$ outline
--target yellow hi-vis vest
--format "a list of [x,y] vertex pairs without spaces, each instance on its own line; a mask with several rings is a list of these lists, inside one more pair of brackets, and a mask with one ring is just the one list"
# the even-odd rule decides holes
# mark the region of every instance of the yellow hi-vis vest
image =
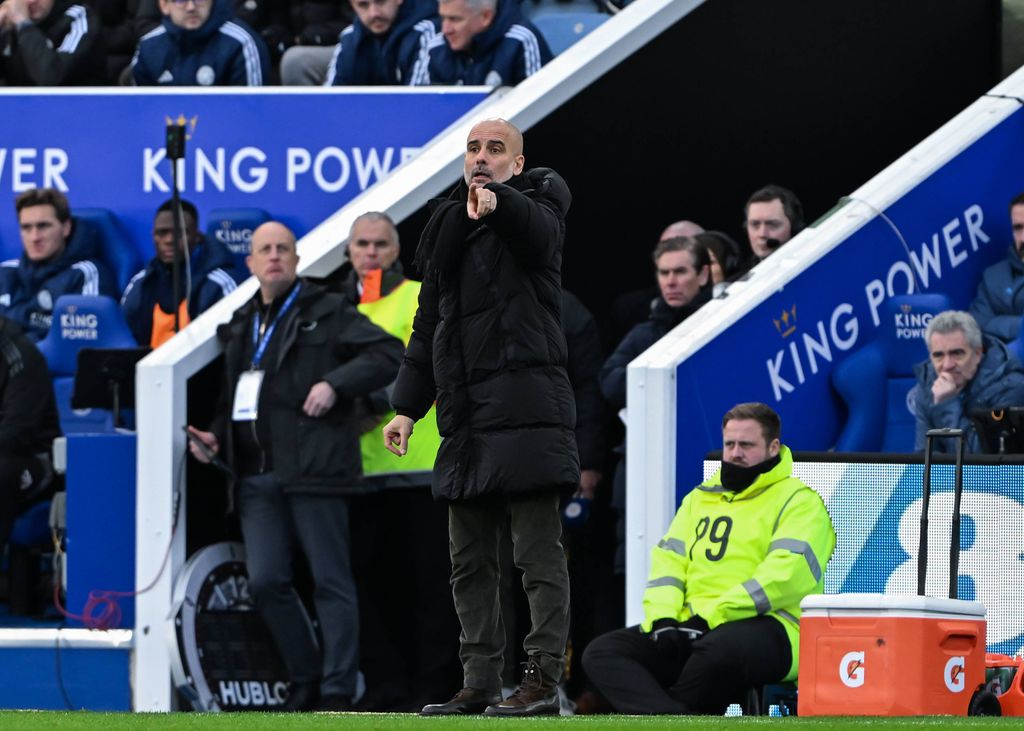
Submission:
[[823,573],[835,547],[835,534],[827,509],[818,494],[792,475],[792,454],[787,446],[780,447],[781,463],[757,478],[750,487],[736,494],[721,486],[720,471],[685,496],[665,536],[652,551],[650,574],[643,600],[645,618],[641,626],[648,633],[657,619],[668,618],[684,621],[694,615],[703,616],[712,630],[724,623],[762,615],[772,616],[784,626],[791,643],[792,661],[786,680],[798,677],[800,600],[806,595],[823,592]]
[[[416,423],[407,454],[403,457],[395,456],[384,447],[381,427],[375,428],[361,436],[361,450],[363,471],[366,476],[379,475],[402,474],[432,471],[441,440],[436,421],[436,406],[432,406],[425,416]],[[387,295],[371,302],[360,303],[357,308],[375,324],[402,341],[407,345],[411,337],[421,283],[405,279]],[[396,414],[392,411],[382,417],[380,427],[392,419]]]

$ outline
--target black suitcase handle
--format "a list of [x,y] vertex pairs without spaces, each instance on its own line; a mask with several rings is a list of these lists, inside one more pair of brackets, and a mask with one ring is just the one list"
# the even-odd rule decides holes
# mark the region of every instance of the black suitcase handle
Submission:
[[949,585],[949,598],[958,599],[958,569],[960,546],[960,509],[963,481],[963,461],[965,445],[964,430],[953,428],[931,429],[926,432],[926,445],[923,475],[921,521],[918,560],[918,595],[926,596],[925,586],[927,570],[928,536],[928,517],[930,498],[931,462],[934,440],[938,438],[952,438],[958,440],[955,474],[954,499],[951,532]]

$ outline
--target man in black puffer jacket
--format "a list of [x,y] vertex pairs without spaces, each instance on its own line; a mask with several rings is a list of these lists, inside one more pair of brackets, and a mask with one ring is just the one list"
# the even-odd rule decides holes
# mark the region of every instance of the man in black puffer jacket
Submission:
[[[462,627],[461,650],[465,687],[449,702],[424,706],[423,715],[461,714],[528,715],[559,712],[557,685],[564,671],[569,598],[566,562],[560,541],[559,490],[579,485],[579,464],[574,434],[576,419],[573,392],[566,371],[566,342],[561,330],[561,265],[565,215],[571,196],[561,176],[547,168],[524,170],[521,132],[506,120],[494,119],[477,123],[468,136],[462,185],[436,206],[419,243],[415,262],[425,274],[413,331],[391,399],[398,415],[384,428],[385,445],[396,454],[405,455],[414,424],[436,399],[439,431],[443,438],[434,468],[433,492],[436,499],[448,500],[453,597]],[[500,693],[504,632],[499,603],[499,545],[510,523],[514,561],[522,573],[533,625],[524,643],[529,660],[519,689],[503,702]]]

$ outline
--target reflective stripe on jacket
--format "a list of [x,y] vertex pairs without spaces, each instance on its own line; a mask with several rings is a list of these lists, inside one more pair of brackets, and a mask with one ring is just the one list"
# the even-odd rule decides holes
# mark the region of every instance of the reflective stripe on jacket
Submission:
[[652,551],[651,571],[644,597],[644,631],[649,631],[656,619],[669,618],[683,621],[696,614],[704,618],[712,629],[724,623],[766,614],[779,620],[786,629],[793,650],[791,667],[786,679],[796,678],[798,657],[800,602],[805,595],[823,592],[823,573],[837,541],[830,518],[820,495],[792,476],[792,456],[788,447],[781,446],[779,464],[738,494],[722,487],[719,472],[686,495],[665,536]]

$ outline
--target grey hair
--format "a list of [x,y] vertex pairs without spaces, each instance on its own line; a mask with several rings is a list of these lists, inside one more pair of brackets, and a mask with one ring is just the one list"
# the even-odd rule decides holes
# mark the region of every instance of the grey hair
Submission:
[[[464,0],[465,6],[472,11],[479,12],[485,9],[488,9],[496,11],[498,0]],[[447,0],[440,0],[443,2]]]
[[930,340],[933,333],[946,334],[959,330],[964,333],[968,346],[974,349],[981,348],[983,344],[982,333],[975,319],[966,311],[948,310],[935,315],[927,326],[925,334],[925,343],[930,347]]
[[399,234],[396,226],[393,220],[387,213],[378,211],[370,211],[359,215],[353,222],[349,234],[349,239],[352,239],[352,234],[358,222],[362,220],[375,221],[383,221],[388,225],[393,239],[396,245],[400,245]]

